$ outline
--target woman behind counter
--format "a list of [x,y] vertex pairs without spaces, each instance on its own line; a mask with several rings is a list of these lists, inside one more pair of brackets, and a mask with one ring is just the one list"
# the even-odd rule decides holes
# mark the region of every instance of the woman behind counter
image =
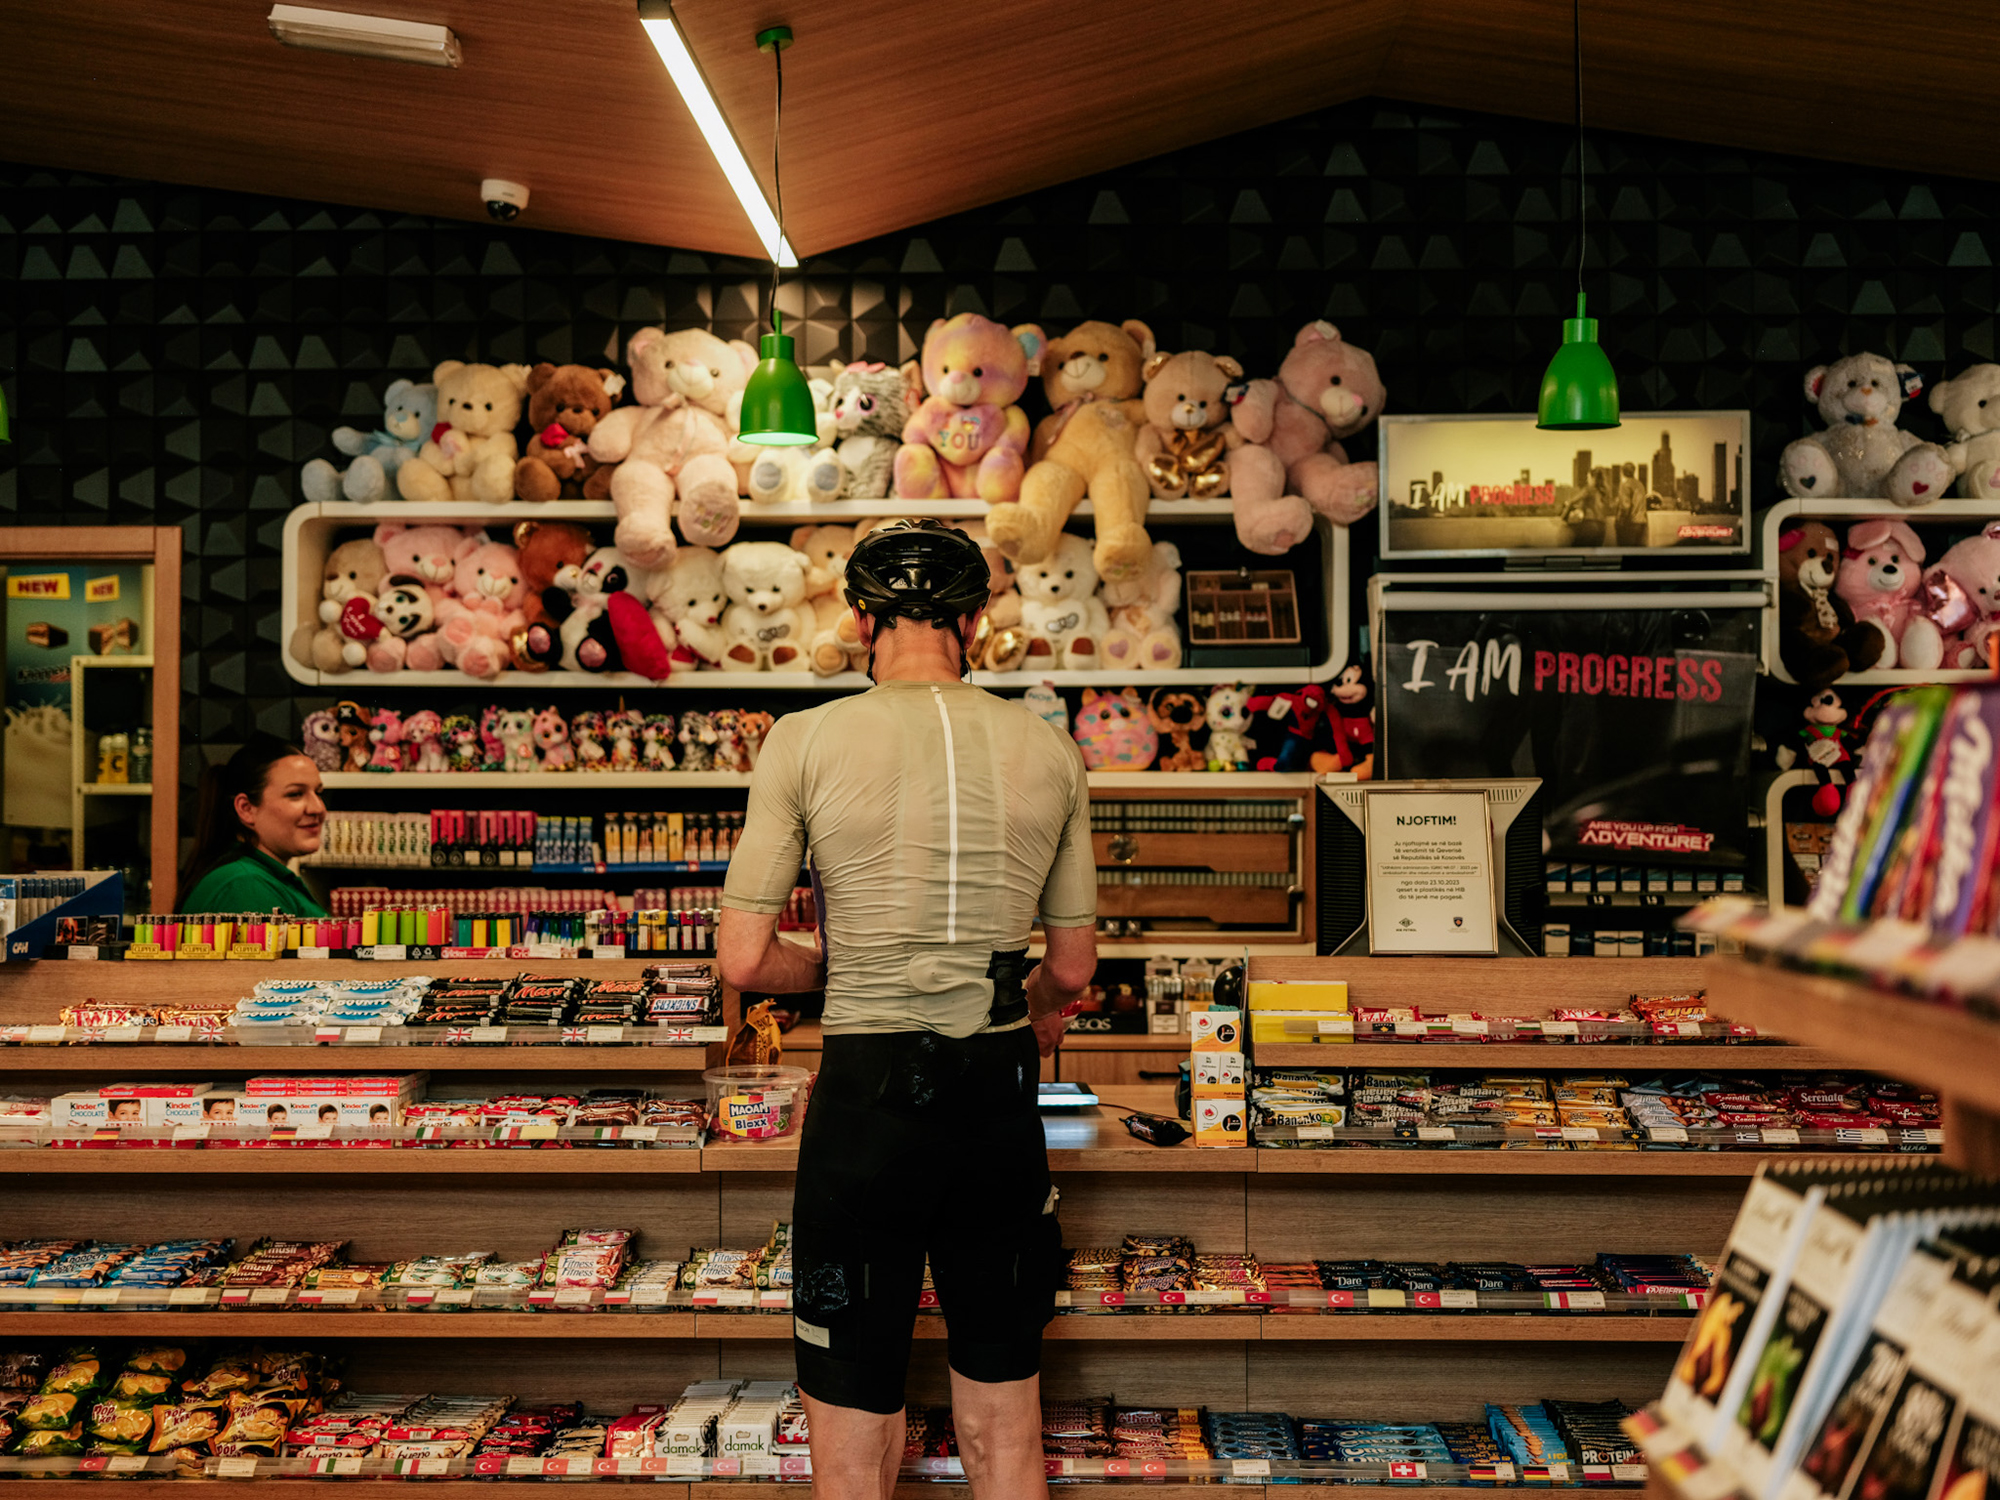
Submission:
[[294,916],[322,918],[329,916],[286,862],[319,850],[325,813],[319,769],[298,747],[270,734],[258,733],[221,765],[206,768],[201,785],[194,852],[181,877],[179,909],[192,912],[267,912],[275,909]]

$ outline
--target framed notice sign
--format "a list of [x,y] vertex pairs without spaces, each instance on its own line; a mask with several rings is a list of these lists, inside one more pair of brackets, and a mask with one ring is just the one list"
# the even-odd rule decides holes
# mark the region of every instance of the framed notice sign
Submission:
[[1373,954],[1495,954],[1497,942],[1490,817],[1486,790],[1410,791],[1384,789],[1367,793],[1366,820],[1369,946]]

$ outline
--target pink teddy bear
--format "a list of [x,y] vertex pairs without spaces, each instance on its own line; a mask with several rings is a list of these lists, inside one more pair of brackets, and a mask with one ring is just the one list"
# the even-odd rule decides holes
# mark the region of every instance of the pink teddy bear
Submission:
[[1382,411],[1387,395],[1370,354],[1344,342],[1336,326],[1319,320],[1301,329],[1275,380],[1253,380],[1232,416],[1234,427],[1257,452],[1238,451],[1231,463],[1231,481],[1239,539],[1253,551],[1275,555],[1304,540],[1314,511],[1343,526],[1354,523],[1375,508],[1378,486],[1376,463],[1350,463],[1340,441],[1357,433]]
[[1922,582],[1925,548],[1915,532],[1903,521],[1885,518],[1861,521],[1849,528],[1832,592],[1847,603],[1857,621],[1873,621],[1886,639],[1876,669],[1898,667],[1901,647],[1915,611]]
[[511,636],[527,626],[522,606],[527,592],[516,548],[487,540],[483,532],[466,537],[455,551],[453,593],[437,610],[439,627],[432,637],[444,661],[473,677],[490,678],[512,664]]
[[1010,329],[976,314],[965,313],[932,323],[922,351],[922,373],[928,396],[906,422],[894,466],[895,494],[904,499],[979,498],[991,506],[1018,501],[1030,434],[1028,418],[1015,403],[1039,367],[1045,336],[1033,323]]
[[1903,636],[1899,666],[1915,670],[1980,668],[1987,665],[1987,653],[2000,634],[2000,521],[1988,524],[1980,534],[1955,543],[1923,578],[1921,594]]

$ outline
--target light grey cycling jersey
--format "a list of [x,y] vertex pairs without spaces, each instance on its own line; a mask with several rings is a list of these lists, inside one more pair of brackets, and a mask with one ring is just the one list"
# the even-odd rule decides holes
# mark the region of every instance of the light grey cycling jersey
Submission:
[[744,831],[734,850],[722,897],[723,906],[766,915],[784,911],[808,848],[822,888],[828,964],[826,1034],[929,1030],[960,1038],[988,1029],[994,953],[1024,950],[1037,914],[1046,926],[1090,926],[1095,921],[1096,885],[1086,771],[1070,737],[1020,705],[969,685],[896,682],[779,719],[763,744],[753,776]]

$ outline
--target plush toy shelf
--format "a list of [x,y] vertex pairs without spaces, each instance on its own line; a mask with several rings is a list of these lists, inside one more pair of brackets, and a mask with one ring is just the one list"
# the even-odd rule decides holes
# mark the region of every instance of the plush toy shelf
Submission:
[[[871,685],[864,674],[852,672],[823,677],[807,672],[688,672],[659,683],[635,673],[538,672],[505,671],[492,678],[476,678],[459,671],[323,672],[293,656],[291,639],[298,626],[315,617],[326,559],[340,536],[380,523],[484,525],[498,540],[521,520],[539,519],[599,523],[608,539],[615,512],[610,501],[561,501],[488,505],[472,502],[307,503],[289,513],[283,535],[281,656],[289,676],[307,687],[352,696],[407,689],[510,690],[544,693],[557,689],[666,690],[857,692]],[[1329,603],[1329,652],[1324,660],[1304,666],[1182,668],[1160,671],[974,672],[971,681],[989,689],[1023,688],[1037,681],[1072,688],[1200,686],[1241,680],[1277,686],[1328,681],[1346,664],[1350,647],[1348,591],[1349,531],[1320,519],[1318,556],[1324,597]],[[841,523],[868,517],[930,517],[952,521],[982,519],[987,506],[980,500],[901,501],[883,500],[812,506],[742,504],[746,529]],[[1230,524],[1230,500],[1154,501],[1148,523]],[[1075,513],[1086,518],[1092,513],[1087,501]]]
[[[1796,682],[1781,660],[1778,615],[1779,537],[1787,525],[1815,520],[1832,526],[1844,536],[1846,523],[1874,519],[1898,520],[1922,531],[1947,526],[1974,533],[1989,522],[2000,521],[2000,504],[1990,501],[1945,498],[1924,506],[1903,507],[1882,499],[1831,498],[1781,501],[1764,511],[1762,555],[1772,597],[1762,634],[1763,670],[1781,682]],[[1836,686],[1895,686],[1986,681],[1992,673],[1983,668],[1877,669],[1849,673],[1836,679]],[[1924,570],[1935,565],[1944,548],[1927,544]]]

